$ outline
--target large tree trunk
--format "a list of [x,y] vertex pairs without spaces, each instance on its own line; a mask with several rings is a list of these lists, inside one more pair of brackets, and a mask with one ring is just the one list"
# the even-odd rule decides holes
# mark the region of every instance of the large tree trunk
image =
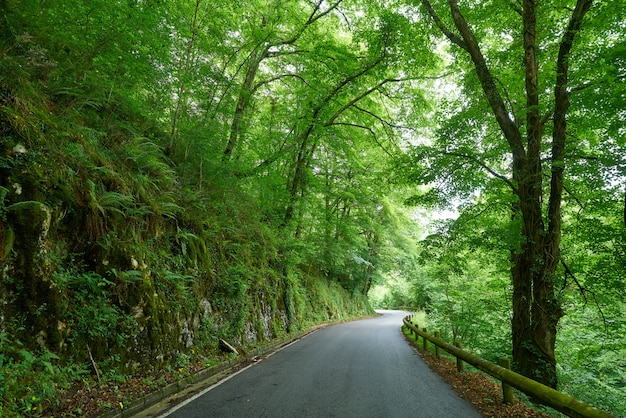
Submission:
[[557,324],[563,313],[555,295],[554,279],[560,259],[561,207],[565,162],[566,116],[569,106],[567,87],[569,56],[575,35],[580,29],[583,18],[591,6],[592,0],[578,0],[560,44],[555,83],[555,105],[553,115],[553,128],[550,195],[547,210],[547,229],[544,222],[541,147],[543,136],[543,127],[548,118],[542,118],[540,113],[536,34],[536,0],[523,0],[521,12],[523,28],[524,62],[526,105],[526,137],[524,142],[518,125],[507,109],[478,43],[460,10],[456,0],[447,0],[457,33],[446,27],[428,0],[422,0],[422,4],[433,19],[435,24],[450,41],[466,51],[472,60],[484,93],[511,151],[513,162],[513,182],[509,183],[519,199],[514,206],[514,216],[520,217],[522,225],[520,248],[512,254],[513,311],[512,328],[514,369],[522,374],[552,387],[557,385],[555,350]]
[[479,80],[497,121],[511,149],[513,161],[513,192],[519,197],[515,209],[521,218],[522,228],[521,248],[513,254],[512,280],[513,286],[512,352],[514,369],[524,375],[552,387],[557,385],[555,350],[557,316],[553,315],[554,307],[553,280],[556,264],[546,265],[545,260],[559,259],[558,247],[544,248],[545,227],[542,210],[543,193],[541,158],[541,146],[543,126],[539,111],[538,70],[536,61],[535,22],[534,0],[525,0],[523,16],[524,36],[526,104],[526,133],[525,144],[517,123],[512,119],[475,37],[460,11],[456,0],[449,0],[452,16],[461,37],[450,39],[468,52],[474,63]]
[[[534,173],[525,173],[519,176],[521,181],[528,184],[519,184],[517,194],[519,198],[518,210],[522,221],[522,237],[521,248],[513,257],[512,278],[513,287],[512,352],[514,369],[524,375],[551,387],[556,387],[557,383],[555,354],[556,326],[560,315],[554,315],[554,310],[558,311],[558,304],[555,304],[553,280],[554,268],[546,268],[545,258],[559,257],[553,253],[553,248],[549,249],[544,246],[545,229],[542,216],[541,203],[541,178]],[[525,171],[534,171],[531,167],[535,165],[533,161]]]

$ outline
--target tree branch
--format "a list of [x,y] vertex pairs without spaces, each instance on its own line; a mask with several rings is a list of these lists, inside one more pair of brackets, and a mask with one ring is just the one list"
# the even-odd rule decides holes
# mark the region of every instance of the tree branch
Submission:
[[461,35],[464,41],[465,49],[469,54],[474,64],[481,85],[496,119],[504,134],[513,154],[514,160],[519,160],[524,157],[526,153],[523,143],[521,133],[514,121],[510,117],[503,99],[498,90],[490,70],[475,38],[472,31],[460,11],[456,0],[449,0],[451,11],[455,24]]
[[362,99],[366,97],[378,89],[385,84],[389,82],[395,82],[402,81],[399,79],[388,79],[390,78],[384,80],[375,86],[367,90],[345,104],[331,116],[331,118],[323,125],[326,126],[333,124],[336,119],[347,109]]
[[575,200],[581,209],[583,209],[585,208],[583,204],[580,200],[569,188],[564,185],[563,184],[563,188],[568,194],[570,196]]
[[466,154],[461,153],[452,151],[450,152],[444,150],[443,155],[454,156],[466,159],[478,165],[484,169],[493,176],[503,181],[516,193],[517,189],[511,180],[505,176],[496,172],[484,163],[473,156]]
[[339,0],[332,4],[329,8],[322,12],[318,14],[319,11],[324,0],[319,0],[315,5],[312,12],[307,20],[303,25],[295,34],[295,35],[278,43],[278,45],[287,45],[295,43],[306,29],[309,26],[321,18],[325,16],[335,9],[341,4],[343,0]]
[[[579,206],[581,210],[586,208],[585,207],[581,201],[567,186],[563,185],[563,190],[569,194],[572,198]],[[551,179],[551,175],[547,174],[544,174],[543,177],[547,180]]]
[[606,80],[590,81],[577,86],[571,88],[568,92],[572,93],[584,90],[588,88],[599,86],[610,83],[611,81],[616,82],[623,82],[626,78],[626,74],[621,74],[615,76],[614,80],[608,81]]
[[[390,129],[411,129],[408,127],[402,126],[391,123],[373,112],[363,108],[357,105],[352,106],[361,112],[366,114],[370,116],[379,121],[385,131],[390,139],[390,143],[393,136],[393,131],[390,131]],[[396,151],[400,149],[397,144],[392,142],[393,147]],[[385,151],[390,155],[389,152]]]
[[269,51],[266,53],[266,57],[271,58],[289,55],[297,55],[299,54],[311,52],[312,51],[306,50],[297,50],[289,51],[279,50],[277,51]]
[[320,7],[324,0],[320,0],[314,9],[312,13],[306,23],[306,25],[309,25],[313,23],[322,17],[328,14],[335,9],[341,4],[343,0],[339,0],[337,1],[333,4],[326,10],[320,13],[316,16],[316,14],[320,9]]
[[421,2],[424,7],[433,20],[436,25],[445,36],[452,42],[463,49],[467,50],[467,47],[464,41],[460,37],[455,34],[448,28],[444,24],[428,0],[421,0]]
[[[576,284],[585,302],[585,306],[588,302],[588,298],[586,293],[590,293],[593,298],[595,304],[601,316],[606,330],[607,326],[607,320],[601,307],[597,299],[596,293],[582,286],[576,277],[572,272],[562,258],[561,263],[565,270],[566,274],[572,278]],[[566,281],[564,284],[561,290],[565,289]]]
[[514,123],[518,126],[521,126],[521,123],[517,117],[514,106],[513,107],[513,102],[510,98],[510,96],[506,87],[498,78],[494,78],[494,79],[500,86],[504,93],[504,95],[506,102],[510,108],[510,112],[513,118]]
[[561,263],[564,268],[566,274],[565,275],[565,280],[564,282],[561,290],[564,290],[566,286],[567,282],[567,275],[568,275],[573,279],[577,286],[585,302],[586,305],[588,301],[586,294],[587,289],[582,286],[575,275],[572,272],[569,267],[561,257]]
[[317,115],[322,108],[344,87],[348,84],[360,77],[372,69],[376,67],[379,63],[383,61],[383,57],[380,57],[364,67],[358,72],[347,77],[337,84],[334,89],[325,96],[317,107],[313,109],[314,111],[314,115]]
[[459,221],[463,220],[466,224],[473,220],[478,218],[484,213],[488,211],[493,205],[493,204],[489,203],[491,204],[487,204],[484,208],[480,209],[478,213],[469,215],[469,219],[465,219],[461,216],[460,218],[459,216]]
[[561,235],[561,209],[565,167],[567,127],[567,115],[570,105],[569,94],[567,90],[570,54],[576,35],[579,31],[584,17],[591,7],[592,0],[578,0],[571,16],[566,30],[560,42],[556,67],[556,80],[554,90],[554,111],[551,155],[552,159],[551,168],[550,194],[548,205],[548,215],[549,221],[546,241],[555,251],[555,255],[559,252]]
[[281,80],[281,79],[289,77],[293,77],[299,79],[306,84],[307,84],[306,80],[301,76],[297,74],[283,74],[258,82],[251,90],[252,93],[256,92],[260,87],[266,84],[269,84],[275,81]]
[[507,0],[507,2],[515,12],[521,16],[522,16],[523,12],[522,7],[519,1]]
[[375,132],[369,127],[353,123],[341,122],[336,122],[331,124],[331,126],[348,126],[357,128],[365,130],[369,132],[372,136],[379,147],[389,156],[393,158],[395,158],[395,156],[388,151],[380,142]]
[[546,112],[546,113],[541,119],[540,123],[542,127],[553,117],[553,113],[550,111],[548,112]]
[[412,129],[410,128],[411,127],[394,124],[384,119],[383,117],[379,116],[373,112],[366,109],[364,109],[357,105],[353,107],[358,110],[371,116],[376,119],[383,125],[391,128],[400,129]]

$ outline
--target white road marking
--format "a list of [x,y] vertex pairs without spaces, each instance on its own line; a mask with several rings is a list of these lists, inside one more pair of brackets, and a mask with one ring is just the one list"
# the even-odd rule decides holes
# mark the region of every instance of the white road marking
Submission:
[[[264,359],[259,359],[259,361],[255,362],[236,372],[232,374],[211,386],[196,394],[165,412],[165,413],[158,416],[158,418],[164,418],[168,416],[174,412],[180,409],[217,387],[251,367],[261,362]],[[298,339],[265,356],[266,359],[301,340],[307,336],[312,334],[318,330],[316,330]]]

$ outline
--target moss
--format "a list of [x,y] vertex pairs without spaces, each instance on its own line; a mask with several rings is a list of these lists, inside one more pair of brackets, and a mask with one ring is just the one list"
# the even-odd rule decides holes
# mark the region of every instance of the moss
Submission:
[[5,261],[9,256],[13,248],[15,240],[15,234],[12,229],[10,225],[0,220],[0,262]]
[[58,348],[62,343],[62,336],[57,325],[62,321],[63,309],[63,297],[60,291],[50,279],[52,272],[53,265],[47,253],[47,236],[50,228],[51,216],[51,210],[45,205],[36,201],[25,201],[10,205],[7,209],[7,221],[16,238],[13,243],[13,257],[8,274],[9,288],[16,296],[16,305],[25,307],[26,325],[25,331],[29,336],[26,341],[30,341],[31,345],[45,345],[51,348]]
[[37,201],[24,201],[13,204],[7,207],[7,219],[21,240],[21,249],[31,252],[38,251],[41,243],[45,239],[50,227],[51,215],[51,210],[45,205]]

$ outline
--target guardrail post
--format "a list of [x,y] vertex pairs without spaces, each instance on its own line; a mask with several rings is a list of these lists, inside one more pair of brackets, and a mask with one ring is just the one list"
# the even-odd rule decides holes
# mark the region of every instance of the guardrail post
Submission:
[[[428,348],[427,345],[427,339],[424,335],[423,337],[423,348],[426,352]],[[427,333],[427,329],[425,328],[423,328],[423,332],[426,334]]]
[[[506,404],[513,404],[513,388],[502,381],[503,402]],[[500,358],[499,361],[500,366],[507,369],[510,369],[510,360],[507,358]]]
[[[435,355],[438,357],[440,357],[440,347],[437,345],[435,345]],[[440,334],[437,330],[434,334],[435,337],[439,339],[440,338]]]
[[[464,372],[464,364],[463,360],[459,357],[456,357],[456,361],[457,371],[461,373],[462,372]],[[460,349],[462,349],[462,344],[460,340],[455,340],[454,345],[456,347]]]
[[[404,325],[408,331],[408,335],[412,338],[414,334],[415,335],[415,339],[417,342],[418,337],[417,333],[414,331],[412,327],[407,324]],[[409,315],[404,319],[407,321],[412,325],[413,325],[412,318],[413,320],[413,315]]]

